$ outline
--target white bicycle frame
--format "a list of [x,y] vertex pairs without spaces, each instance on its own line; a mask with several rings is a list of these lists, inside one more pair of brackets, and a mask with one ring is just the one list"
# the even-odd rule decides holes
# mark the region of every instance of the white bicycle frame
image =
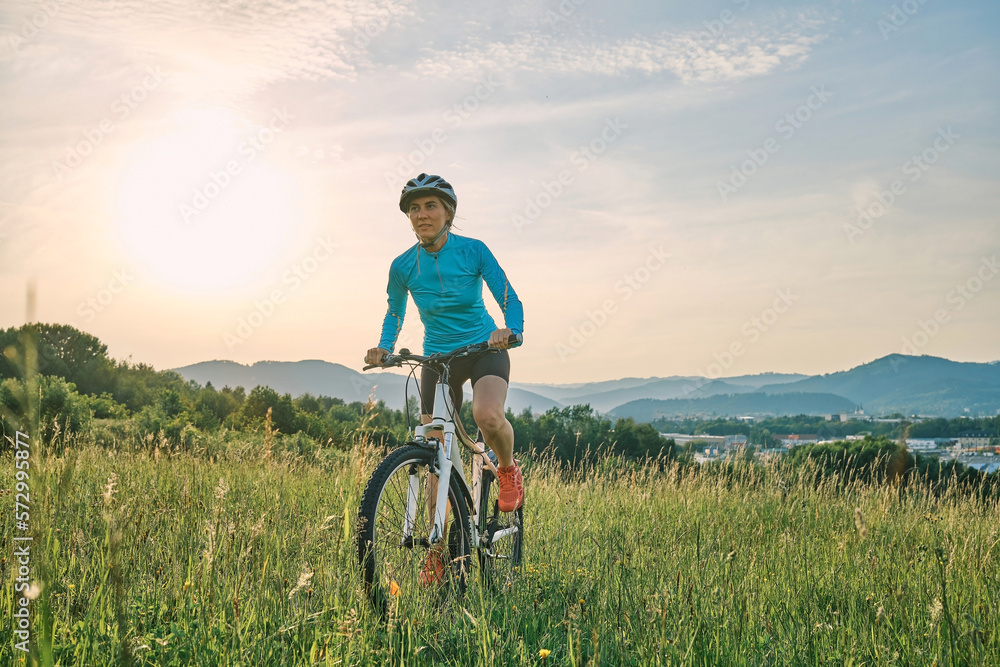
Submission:
[[[472,472],[472,513],[470,519],[470,543],[478,548],[483,546],[478,530],[482,488],[482,473],[484,465],[497,476],[496,467],[488,457],[486,450],[480,448],[452,418],[453,406],[448,385],[442,374],[436,387],[440,394],[434,405],[432,420],[427,424],[416,426],[414,430],[414,441],[421,443],[437,443],[438,478],[433,527],[429,539],[430,544],[435,544],[444,538],[450,480],[453,468],[464,481],[464,470],[460,447],[454,446],[456,438],[473,453]],[[416,526],[420,480],[417,474],[409,474],[406,514],[404,518],[403,539],[411,539]],[[497,531],[493,537],[494,541],[516,532],[518,528],[512,527]],[[428,437],[428,433],[438,431],[443,432],[443,440]]]

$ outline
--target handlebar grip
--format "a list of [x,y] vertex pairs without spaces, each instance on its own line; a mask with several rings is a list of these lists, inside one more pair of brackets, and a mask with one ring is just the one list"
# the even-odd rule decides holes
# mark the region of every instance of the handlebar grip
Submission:
[[523,335],[519,333],[509,335],[507,340],[508,346],[512,348],[520,346],[523,342]]
[[382,357],[381,363],[375,364],[365,365],[362,370],[365,371],[376,368],[386,368],[399,366],[401,365],[401,361],[398,355],[391,354],[387,354]]

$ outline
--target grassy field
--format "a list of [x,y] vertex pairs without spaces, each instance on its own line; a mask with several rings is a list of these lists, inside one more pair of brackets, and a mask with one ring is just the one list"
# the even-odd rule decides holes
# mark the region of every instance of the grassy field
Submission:
[[[1000,546],[998,506],[956,497],[936,498],[926,491],[803,482],[803,474],[773,466],[683,470],[671,465],[626,466],[612,459],[572,472],[542,457],[526,457],[526,558],[518,585],[506,594],[488,595],[475,572],[463,604],[420,618],[375,619],[363,596],[356,567],[355,514],[365,482],[383,452],[365,445],[308,460],[278,451],[265,456],[263,442],[242,436],[209,452],[113,451],[90,444],[71,446],[66,454],[32,462],[32,580],[43,583],[31,618],[36,652],[27,661],[8,634],[14,609],[13,495],[3,493],[0,664],[283,665],[886,665],[1000,664]],[[0,489],[14,489],[13,455],[0,455]]]

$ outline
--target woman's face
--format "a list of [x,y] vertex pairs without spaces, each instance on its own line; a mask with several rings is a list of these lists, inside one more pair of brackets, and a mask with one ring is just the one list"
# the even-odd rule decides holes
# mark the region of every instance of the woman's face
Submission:
[[423,242],[428,242],[434,239],[448,222],[448,211],[437,196],[414,197],[409,203],[407,213],[414,231]]

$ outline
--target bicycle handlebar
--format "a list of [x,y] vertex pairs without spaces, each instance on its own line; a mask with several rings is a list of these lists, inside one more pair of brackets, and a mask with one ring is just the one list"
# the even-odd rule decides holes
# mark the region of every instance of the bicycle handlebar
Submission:
[[[491,350],[500,351],[501,348],[492,348],[487,341],[462,347],[447,353],[438,353],[426,356],[411,354],[408,349],[401,349],[398,354],[388,354],[384,356],[381,364],[367,365],[363,367],[364,371],[376,368],[400,367],[404,361],[414,361],[420,363],[445,363],[454,358]],[[508,348],[518,347],[523,343],[523,334],[512,334],[507,338]]]

